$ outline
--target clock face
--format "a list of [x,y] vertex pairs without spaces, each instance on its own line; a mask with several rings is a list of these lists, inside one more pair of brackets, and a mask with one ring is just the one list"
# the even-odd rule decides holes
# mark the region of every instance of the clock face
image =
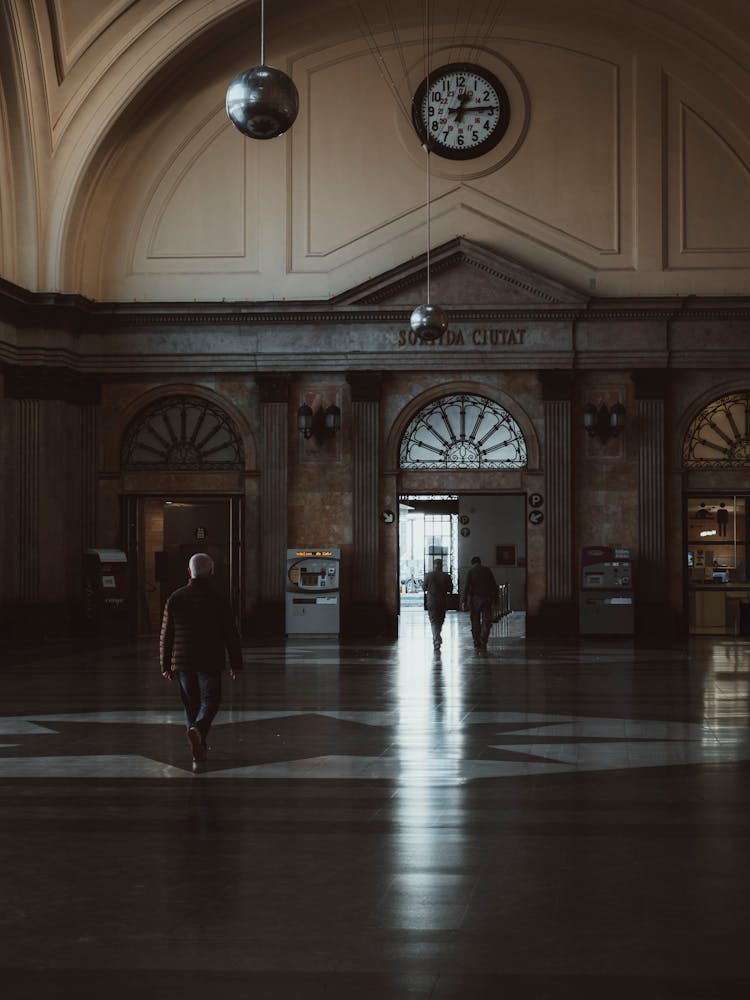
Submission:
[[413,124],[421,142],[442,157],[458,160],[475,158],[484,154],[496,146],[506,132],[510,119],[510,104],[506,90],[493,74],[472,63],[452,63],[436,69],[418,87],[412,103]]

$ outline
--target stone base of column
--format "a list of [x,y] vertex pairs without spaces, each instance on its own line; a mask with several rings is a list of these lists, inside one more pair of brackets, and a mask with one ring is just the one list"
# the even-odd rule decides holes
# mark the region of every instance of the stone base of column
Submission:
[[635,615],[635,633],[637,638],[660,639],[671,641],[684,637],[687,633],[687,628],[684,616],[679,614],[672,608],[665,603],[659,602],[640,603],[636,600],[634,611]]
[[574,602],[566,602],[554,603],[550,602],[542,605],[537,614],[526,613],[526,638],[547,638],[564,639],[578,636],[578,608]]
[[22,605],[8,605],[0,611],[0,637],[4,639],[44,640],[52,638],[75,638],[83,634],[83,612],[80,606],[64,604],[26,604]]
[[253,614],[243,619],[242,636],[247,639],[260,638],[269,639],[274,638],[283,639],[286,633],[285,602],[268,602],[257,606]]
[[350,608],[346,614],[343,626],[343,635],[348,639],[396,639],[398,635],[398,617],[390,613],[380,604],[358,604]]

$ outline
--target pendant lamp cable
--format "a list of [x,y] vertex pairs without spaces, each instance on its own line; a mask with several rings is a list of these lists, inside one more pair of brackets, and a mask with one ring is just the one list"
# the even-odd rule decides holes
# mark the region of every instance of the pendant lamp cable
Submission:
[[265,65],[264,45],[264,0],[261,0],[261,35],[260,58],[260,65],[263,66]]
[[[368,45],[383,80],[391,92],[400,113],[405,121],[411,123],[411,114],[410,109],[399,90],[399,87],[387,62],[384,51],[378,43],[374,31],[361,4],[357,2],[356,7],[360,23],[360,30]],[[390,19],[390,28],[394,41],[394,45],[399,54],[402,70],[403,78],[406,79],[408,75],[403,46],[390,7],[385,6]]]
[[[431,191],[429,115],[426,125],[427,132],[424,146],[426,157],[426,194],[427,216],[427,280],[426,284],[427,288],[426,300],[428,307],[430,303],[430,262],[431,240]],[[426,91],[428,108],[430,103],[431,69],[430,49],[431,47],[429,10],[429,0],[425,0],[425,33],[426,39],[425,43],[426,79],[427,86]]]

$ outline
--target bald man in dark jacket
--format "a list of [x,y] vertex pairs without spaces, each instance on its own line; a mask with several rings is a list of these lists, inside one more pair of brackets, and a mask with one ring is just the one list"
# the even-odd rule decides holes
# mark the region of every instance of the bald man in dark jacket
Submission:
[[188,740],[192,751],[194,770],[206,759],[206,736],[220,706],[221,694],[221,674],[226,665],[226,652],[229,656],[230,670],[233,681],[242,669],[241,644],[230,603],[212,588],[210,581],[215,566],[211,557],[203,552],[192,556],[189,563],[190,580],[188,584],[172,593],[165,604],[160,641],[160,668],[164,677],[171,681],[178,674],[181,699],[185,708]]

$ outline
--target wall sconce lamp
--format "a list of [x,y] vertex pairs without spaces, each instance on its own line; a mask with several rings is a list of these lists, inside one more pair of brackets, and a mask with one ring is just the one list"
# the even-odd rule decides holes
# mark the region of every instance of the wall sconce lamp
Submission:
[[325,409],[321,406],[315,412],[306,404],[302,404],[299,408],[297,414],[297,427],[306,440],[313,436],[320,445],[341,429],[341,413],[338,406],[332,404]]
[[626,409],[619,401],[610,408],[603,403],[597,408],[593,403],[587,403],[583,410],[584,426],[590,437],[598,437],[603,444],[611,437],[617,437],[625,426],[626,418]]

